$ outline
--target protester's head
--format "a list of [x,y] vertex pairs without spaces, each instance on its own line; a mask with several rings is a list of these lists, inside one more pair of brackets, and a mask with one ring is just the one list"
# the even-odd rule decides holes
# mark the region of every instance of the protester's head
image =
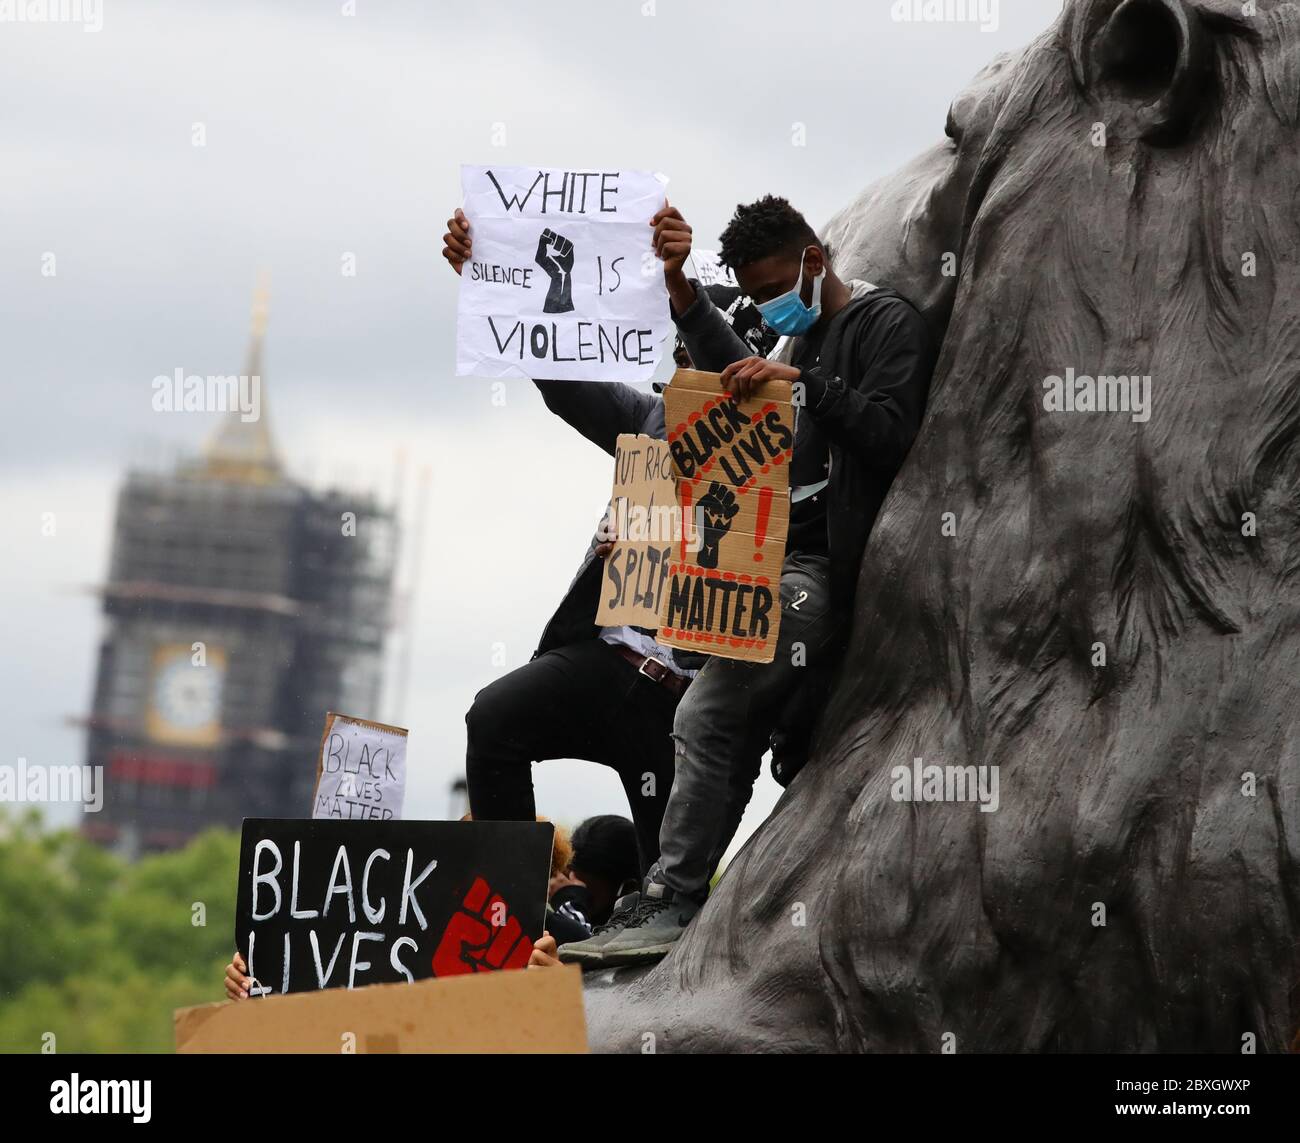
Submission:
[[608,919],[619,896],[639,882],[640,868],[635,828],[629,819],[615,815],[601,815],[584,820],[572,833],[573,858],[571,872],[588,887],[590,898],[590,920],[597,925]]
[[[571,868],[574,854],[574,848],[570,837],[563,827],[556,825],[554,829],[552,857],[550,874],[553,878]],[[540,822],[550,820],[539,816],[536,820]]]
[[786,199],[768,195],[751,204],[739,206],[720,238],[720,260],[732,270],[742,291],[752,299],[767,324],[779,334],[794,335],[806,332],[817,321],[821,311],[821,290],[830,266],[825,248],[805,218]]

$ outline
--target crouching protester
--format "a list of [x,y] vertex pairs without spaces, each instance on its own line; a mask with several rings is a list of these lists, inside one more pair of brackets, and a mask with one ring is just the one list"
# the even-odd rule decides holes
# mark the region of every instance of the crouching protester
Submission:
[[636,908],[588,940],[559,945],[559,960],[595,967],[650,962],[667,954],[705,901],[712,869],[738,827],[767,747],[793,709],[806,728],[813,708],[798,693],[815,676],[823,691],[849,625],[858,569],[871,526],[921,424],[935,353],[921,314],[897,293],[860,281],[842,282],[830,268],[826,249],[803,217],[786,200],[770,196],[738,209],[721,237],[721,256],[771,328],[783,337],[768,357],[754,356],[722,318],[706,292],[683,274],[692,232],[677,210],[667,207],[654,218],[656,252],[663,258],[674,320],[695,367],[722,374],[723,386],[742,400],[769,379],[795,384],[796,424],[790,475],[792,504],[781,584],[781,625],[774,661],[764,664],[710,658],[676,708],[673,729],[675,776],[659,835],[659,858],[647,872]]
[[635,828],[629,820],[620,816],[608,814],[587,818],[572,832],[572,854],[565,883],[559,886],[553,878],[550,900],[557,912],[567,915],[588,929],[606,922],[614,911],[617,900],[638,889],[643,871],[640,866]]

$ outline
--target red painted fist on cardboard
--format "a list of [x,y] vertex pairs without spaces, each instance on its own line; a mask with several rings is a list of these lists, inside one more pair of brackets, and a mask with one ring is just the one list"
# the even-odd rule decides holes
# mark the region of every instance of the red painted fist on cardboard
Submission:
[[435,977],[475,972],[525,967],[532,949],[532,943],[501,897],[494,895],[486,881],[479,876],[464,897],[461,910],[453,914],[433,955],[432,970]]

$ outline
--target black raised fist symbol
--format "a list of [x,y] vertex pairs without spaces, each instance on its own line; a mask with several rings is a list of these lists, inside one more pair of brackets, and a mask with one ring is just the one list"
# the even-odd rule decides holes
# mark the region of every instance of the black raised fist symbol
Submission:
[[715,569],[718,565],[720,539],[728,532],[739,509],[734,491],[726,485],[716,481],[711,483],[708,492],[699,499],[696,508],[699,530],[702,534],[702,545],[697,557],[699,565],[704,568]]
[[574,248],[572,242],[547,227],[540,235],[535,260],[536,264],[550,277],[550,285],[543,308],[545,313],[565,313],[574,310],[572,298],[572,270],[574,259]]

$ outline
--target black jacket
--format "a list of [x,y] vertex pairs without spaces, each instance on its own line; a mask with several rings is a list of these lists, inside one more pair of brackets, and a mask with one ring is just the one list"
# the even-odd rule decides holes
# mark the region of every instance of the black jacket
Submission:
[[[933,341],[922,316],[911,304],[892,290],[876,289],[852,301],[832,319],[823,337],[818,364],[802,371],[805,405],[799,415],[810,415],[828,441],[831,462],[827,522],[832,598],[840,609],[851,606],[863,550],[875,519],[920,427],[936,355]],[[696,301],[675,320],[685,345],[698,368],[716,373],[732,362],[752,355],[747,345],[736,336],[703,290],[697,288]]]

